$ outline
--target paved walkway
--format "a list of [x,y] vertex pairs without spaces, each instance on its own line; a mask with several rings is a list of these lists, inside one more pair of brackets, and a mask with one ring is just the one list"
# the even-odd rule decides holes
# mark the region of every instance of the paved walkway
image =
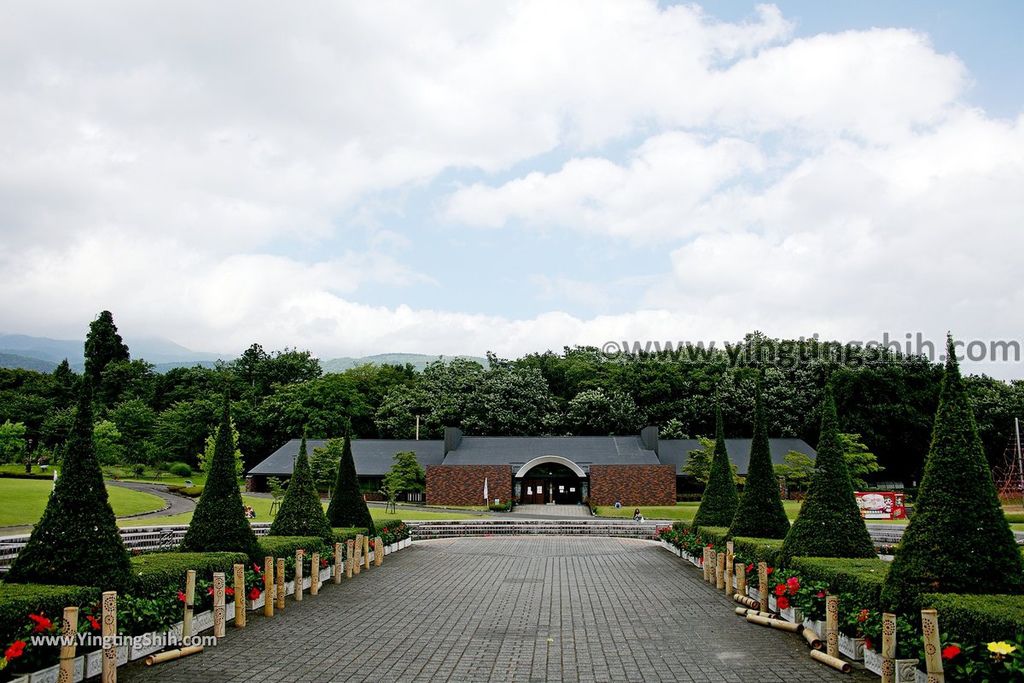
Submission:
[[866,674],[842,675],[810,660],[805,644],[796,636],[746,624],[733,614],[733,605],[702,581],[699,571],[650,542],[622,539],[563,537],[452,538],[418,543],[351,581],[325,586],[318,598],[308,597],[270,619],[251,615],[248,629],[229,631],[222,643],[198,655],[148,669],[137,663],[118,670],[121,681],[161,681],[189,683],[204,681],[662,681],[799,682],[871,680]]
[[535,518],[558,519],[570,519],[583,517],[590,518],[592,516],[588,507],[584,505],[539,505],[529,504],[514,506],[511,516],[517,516]]
[[111,480],[107,480],[107,484],[131,489],[152,494],[162,499],[165,503],[165,507],[160,510],[120,518],[145,519],[153,519],[154,523],[159,523],[159,518],[193,511],[196,506],[196,501],[188,497],[169,492],[167,485]]

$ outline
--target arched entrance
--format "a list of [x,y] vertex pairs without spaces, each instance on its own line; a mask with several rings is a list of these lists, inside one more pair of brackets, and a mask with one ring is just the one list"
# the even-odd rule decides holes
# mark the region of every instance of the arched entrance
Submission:
[[516,488],[520,504],[578,504],[586,497],[586,473],[577,465],[568,459],[557,456],[545,456],[531,461],[522,466],[516,474]]

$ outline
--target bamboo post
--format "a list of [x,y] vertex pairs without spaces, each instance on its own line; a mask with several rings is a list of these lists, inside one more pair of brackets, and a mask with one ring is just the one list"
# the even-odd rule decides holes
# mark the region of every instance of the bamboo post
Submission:
[[928,676],[928,683],[941,683],[945,682],[941,652],[941,642],[936,609],[923,609],[921,613],[923,636],[925,648],[925,663]]
[[[117,648],[115,642],[115,638],[117,631],[117,591],[112,591],[102,592],[102,629],[103,645],[101,675],[101,683],[116,683],[117,677]],[[194,580],[194,572],[189,572],[193,575]]]
[[183,640],[192,636],[192,625],[194,606],[194,600],[196,577],[196,570],[187,570],[186,579],[185,598],[183,622],[182,634]]
[[732,563],[728,561],[729,557],[728,552],[726,555],[726,561],[724,569],[724,589],[727,596],[732,595],[734,591],[733,580],[733,567]]
[[726,563],[727,567],[732,567],[734,560],[734,542],[730,540],[726,544]]
[[264,563],[264,617],[272,617],[274,614],[275,585],[274,568],[274,558],[266,555]]
[[297,549],[295,557],[295,575],[294,580],[295,586],[294,597],[295,601],[302,601],[303,597],[304,572],[303,568],[304,554],[304,549]]
[[334,545],[334,563],[332,576],[334,584],[339,584],[341,580],[343,568],[342,565],[343,560],[342,543],[336,542]]
[[747,593],[746,588],[746,571],[744,563],[734,563],[734,574],[736,578],[736,592],[742,595],[746,596]]
[[61,627],[62,640],[60,652],[60,665],[58,681],[63,683],[72,681],[74,677],[74,661],[76,653],[77,639],[77,630],[79,607],[65,607]]
[[363,568],[368,570],[370,568],[369,547],[369,537],[364,535],[363,540],[362,556],[363,564]]
[[896,615],[889,613],[883,613],[882,630],[882,683],[895,683],[895,660],[896,638]]
[[716,554],[716,588],[722,591],[725,587],[725,579],[726,553],[723,551]]
[[826,644],[826,654],[834,658],[839,658],[838,637],[838,626],[839,600],[837,595],[826,595],[826,624],[825,628]]
[[769,607],[768,592],[768,582],[767,563],[763,561],[758,563],[759,597],[759,601],[761,605],[761,609],[765,611],[770,611]]
[[214,637],[220,638],[225,636],[225,618],[226,614],[225,595],[225,589],[226,581],[224,572],[215,572],[213,575],[213,608],[214,630]]
[[353,561],[353,571],[355,575],[359,575],[361,570],[361,561],[362,541],[363,537],[362,534],[357,534],[355,541],[355,555]]
[[709,581],[710,553],[710,549],[706,545],[703,549],[703,559],[702,563],[703,575],[704,580],[707,582]]
[[382,566],[385,552],[384,550],[384,546],[381,536],[376,536],[374,543],[374,564],[378,567]]
[[319,552],[313,552],[311,556],[311,596],[315,596],[318,595],[320,583],[320,559]]
[[246,627],[246,596],[244,572],[245,567],[244,564],[234,564],[233,568],[234,578],[234,602],[235,608],[234,625],[237,629]]
[[285,610],[285,599],[286,595],[285,578],[285,562],[284,558],[276,558],[276,573],[275,577],[276,583],[276,609],[281,610]]
[[346,551],[345,566],[346,578],[350,579],[353,577],[354,569],[354,539],[348,539],[346,543]]
[[708,575],[707,579],[709,583],[714,584],[715,582],[715,575],[717,563],[716,552],[713,548],[708,548],[708,556],[706,564],[708,569]]

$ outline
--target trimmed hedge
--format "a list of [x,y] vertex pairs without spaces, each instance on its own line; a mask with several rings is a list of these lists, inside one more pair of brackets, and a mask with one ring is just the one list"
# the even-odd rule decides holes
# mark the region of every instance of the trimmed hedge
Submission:
[[1024,632],[1024,595],[972,595],[948,594],[925,594],[922,598],[922,605],[938,610],[939,616],[939,625],[944,641],[954,641],[968,644],[1010,640]]
[[795,557],[790,560],[789,568],[795,571],[804,579],[827,582],[832,593],[849,594],[855,596],[858,607],[878,609],[881,591],[889,570],[890,563],[876,558],[827,558]]
[[360,527],[338,527],[340,528],[333,528],[334,542],[340,542],[344,544],[348,539],[355,539],[358,534],[368,535],[368,529]]
[[734,551],[736,555],[747,561],[759,562],[763,561],[772,567],[778,567],[782,565],[781,558],[783,543],[783,539],[769,539],[742,537],[737,537],[732,539],[734,543]]
[[28,614],[42,614],[54,620],[62,618],[64,608],[69,606],[90,607],[98,603],[100,599],[100,592],[99,588],[78,586],[33,584],[18,584],[2,582],[0,586],[0,646],[5,647],[10,644],[28,621]]
[[233,564],[240,563],[248,565],[249,559],[245,553],[220,552],[206,553],[173,552],[143,554],[131,558],[132,572],[132,582],[129,592],[137,597],[158,595],[162,590],[183,590],[187,570],[195,569],[198,577],[210,581],[214,572],[224,572],[229,576],[233,575]]

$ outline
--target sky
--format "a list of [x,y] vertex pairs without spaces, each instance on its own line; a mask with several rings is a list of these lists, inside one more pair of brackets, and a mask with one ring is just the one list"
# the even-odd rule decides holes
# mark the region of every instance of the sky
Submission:
[[[0,332],[80,339],[99,310],[110,309],[124,335],[165,337],[196,350],[237,354],[249,345],[308,348],[321,357],[397,352],[507,356],[605,341],[727,341],[757,329],[776,337],[818,336],[846,341],[917,338],[1024,342],[1020,255],[1024,253],[1024,47],[1014,31],[1024,24],[1024,2],[813,2],[673,4],[643,0],[486,2],[313,2],[287,8],[279,3],[100,2],[6,2],[0,13]],[[974,367],[1004,378],[1024,378],[1024,364],[982,358]]]

